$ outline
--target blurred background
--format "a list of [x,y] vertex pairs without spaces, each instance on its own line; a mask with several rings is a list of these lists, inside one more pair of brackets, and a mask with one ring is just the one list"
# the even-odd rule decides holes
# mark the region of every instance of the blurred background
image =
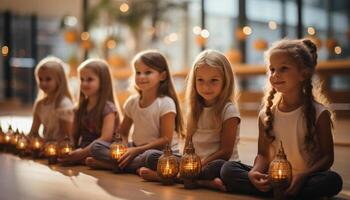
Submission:
[[333,103],[332,107],[340,117],[350,117],[350,1],[346,0],[59,0],[0,0],[0,108],[4,113],[23,106],[32,105],[37,93],[33,74],[35,66],[39,60],[49,55],[57,56],[70,65],[67,71],[73,92],[77,92],[78,83],[76,71],[78,65],[87,58],[98,57],[106,59],[111,65],[116,86],[116,93],[121,104],[129,95],[129,79],[133,73],[129,62],[137,52],[145,49],[156,48],[165,54],[169,61],[180,96],[183,97],[184,81],[195,57],[202,49],[211,48],[224,52],[228,57],[237,76],[237,85],[241,92],[239,106],[243,115],[256,115],[259,107],[263,89],[266,80],[263,53],[273,42],[285,37],[292,38],[308,37],[317,43],[319,56],[318,76],[323,82],[327,93]]

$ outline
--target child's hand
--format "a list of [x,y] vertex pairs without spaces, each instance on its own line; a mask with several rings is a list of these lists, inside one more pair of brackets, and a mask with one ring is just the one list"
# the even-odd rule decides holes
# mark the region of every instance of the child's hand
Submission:
[[303,173],[301,173],[293,175],[292,180],[290,185],[287,189],[286,191],[286,195],[290,196],[294,196],[298,194],[303,184],[304,184],[307,177],[307,174]]
[[69,155],[66,156],[58,159],[58,161],[62,163],[63,164],[72,164],[82,159],[81,156],[81,150],[83,149],[79,148],[75,150],[70,152]]
[[263,192],[266,192],[270,190],[271,188],[271,187],[270,183],[268,179],[268,175],[266,174],[261,173],[257,171],[252,171],[252,170],[248,173],[248,177],[251,183],[259,190]]
[[126,153],[120,158],[119,163],[119,167],[123,169],[124,168],[128,165],[128,163],[132,161],[135,157],[141,153],[140,149],[136,147],[130,147],[132,148],[128,148]]

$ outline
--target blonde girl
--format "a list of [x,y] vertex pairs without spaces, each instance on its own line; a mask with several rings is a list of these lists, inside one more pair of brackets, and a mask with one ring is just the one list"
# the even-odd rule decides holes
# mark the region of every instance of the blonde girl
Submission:
[[308,39],[294,40],[285,39],[275,43],[266,53],[268,73],[268,89],[263,102],[264,106],[259,115],[259,127],[258,154],[255,159],[253,168],[238,162],[226,163],[223,167],[223,174],[224,182],[230,192],[246,193],[260,195],[271,195],[271,188],[267,173],[268,167],[279,147],[279,142],[282,141],[285,152],[292,166],[293,177],[290,186],[286,190],[285,196],[292,196],[298,199],[311,199],[335,195],[342,189],[342,179],[337,173],[330,171],[334,158],[334,151],[332,133],[332,113],[327,108],[327,104],[321,90],[314,90],[318,83],[313,83],[312,79],[317,63],[317,50],[315,44]]
[[[223,54],[214,50],[207,50],[200,53],[195,60],[187,81],[186,98],[188,112],[187,117],[187,131],[186,144],[188,143],[188,139],[192,137],[196,153],[200,156],[202,164],[202,172],[198,183],[203,186],[221,190],[226,190],[220,178],[220,173],[221,167],[225,161],[230,160],[238,161],[239,159],[237,148],[237,144],[239,140],[239,128],[240,120],[239,113],[235,105],[234,76],[229,62]],[[159,155],[153,155],[148,158],[148,165],[155,169]],[[148,176],[144,176],[146,180],[160,180],[154,172],[152,177],[150,172]]]
[[73,106],[72,97],[68,87],[68,83],[64,68],[68,66],[63,61],[55,57],[46,57],[39,62],[35,70],[35,77],[38,87],[38,94],[34,106],[33,121],[30,133],[30,135],[38,134],[38,131],[41,124],[43,125],[43,136],[46,141],[59,141],[70,134],[72,130],[74,114],[73,113]]
[[[178,140],[179,136],[182,132],[182,118],[180,106],[173,82],[166,59],[161,53],[155,50],[151,50],[141,52],[134,57],[132,64],[134,68],[135,86],[138,94],[130,97],[124,105],[125,115],[118,132],[122,135],[124,142],[128,141],[129,133],[131,126],[134,125],[132,140],[129,144],[130,146],[119,162],[119,167],[125,172],[134,173],[138,172],[141,167],[145,166],[146,156],[154,151],[162,150],[166,144],[170,144],[173,151],[178,153]],[[109,149],[110,143],[99,142],[94,144],[92,151],[92,157],[89,161],[89,166],[94,168],[115,169],[116,167],[110,156]]]
[[99,59],[88,59],[81,64],[78,68],[78,75],[80,79],[80,89],[73,134],[74,141],[77,148],[66,157],[59,160],[64,164],[80,164],[84,163],[86,158],[90,155],[91,147],[95,142],[100,141],[111,142],[114,133],[119,124],[118,104],[114,97],[112,79],[109,65],[106,61]]

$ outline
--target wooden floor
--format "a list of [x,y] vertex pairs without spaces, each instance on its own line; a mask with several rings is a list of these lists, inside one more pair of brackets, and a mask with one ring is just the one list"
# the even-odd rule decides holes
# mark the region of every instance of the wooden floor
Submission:
[[[204,189],[190,190],[183,189],[182,185],[164,186],[158,183],[152,183],[144,181],[135,175],[125,174],[116,174],[106,171],[91,170],[84,166],[68,167],[64,167],[57,165],[48,166],[46,160],[36,160],[34,161],[29,158],[22,159],[16,156],[8,154],[0,153],[0,200],[15,200],[28,199],[32,200],[43,199],[115,199],[126,199],[130,200],[141,199],[163,200],[169,199],[173,200],[218,199],[222,200],[231,199],[262,199],[257,197],[223,193]],[[350,145],[347,145],[350,140],[349,128],[348,125],[350,120],[346,120],[338,122],[337,130],[338,134],[334,139],[339,142],[335,147],[335,161],[333,169],[339,173],[343,178],[344,183],[342,192],[338,196],[332,199],[350,199],[350,163],[349,159]],[[241,140],[239,146],[239,151],[242,162],[252,164],[254,158],[257,150],[256,140],[257,134],[255,118],[243,118],[241,126]],[[5,125],[11,122],[17,127],[21,128],[25,131],[29,130],[31,122],[30,114],[21,116],[0,116],[1,124]]]

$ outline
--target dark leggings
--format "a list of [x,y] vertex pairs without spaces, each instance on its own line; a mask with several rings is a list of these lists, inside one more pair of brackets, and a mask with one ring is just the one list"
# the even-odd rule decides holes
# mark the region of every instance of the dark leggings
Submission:
[[[341,191],[342,187],[342,178],[336,172],[330,171],[326,171],[322,172],[316,172],[309,176],[304,185],[299,193],[296,198],[299,199],[309,199],[323,197],[330,197],[336,195]],[[221,178],[229,192],[236,193],[249,194],[261,196],[272,196],[272,191],[266,192],[262,192],[256,189],[250,181],[248,177],[248,173],[253,167],[246,165],[239,162],[230,161],[225,163],[222,167],[221,172]]]
[[[220,174],[221,168],[224,164],[227,161],[219,159],[217,160],[215,160],[207,164],[206,167],[203,168],[199,177],[199,179],[206,180],[212,180],[217,177],[220,177]],[[160,156],[163,155],[163,152],[158,150],[150,150],[147,155],[146,158],[146,167],[155,171],[157,170],[157,164]],[[181,158],[180,156],[177,156],[178,160],[179,163]]]
[[[110,155],[110,147],[111,143],[106,142],[102,141],[96,141],[91,147],[91,156],[96,159],[99,160],[115,164],[115,162]],[[136,173],[137,169],[138,169],[145,166],[145,161],[148,154],[153,152],[153,148],[138,155],[125,167],[123,171],[127,173]],[[128,145],[131,146],[131,144]]]

